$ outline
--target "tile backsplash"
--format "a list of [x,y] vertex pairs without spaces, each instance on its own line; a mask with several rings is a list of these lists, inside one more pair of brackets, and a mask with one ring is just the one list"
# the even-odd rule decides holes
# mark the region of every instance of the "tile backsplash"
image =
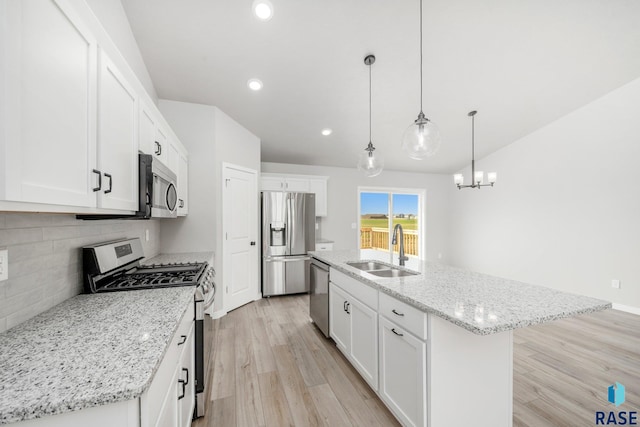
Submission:
[[[61,214],[18,213],[0,213],[0,249],[8,249],[9,280],[0,282],[0,332],[19,324],[57,304],[82,292],[82,269],[81,246],[121,238],[139,237],[142,241],[145,257],[150,258],[159,253],[160,225],[159,220],[117,220],[85,221],[75,219],[75,215]],[[150,241],[145,241],[145,230],[149,230]]]

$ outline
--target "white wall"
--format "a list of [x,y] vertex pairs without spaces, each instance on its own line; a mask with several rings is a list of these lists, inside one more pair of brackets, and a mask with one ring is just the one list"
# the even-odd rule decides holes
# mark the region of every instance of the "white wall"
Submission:
[[[216,107],[204,105],[165,100],[159,100],[159,109],[189,152],[189,190],[188,197],[189,213],[187,217],[163,222],[161,230],[161,252],[166,253],[202,251],[214,251],[218,286],[223,278],[222,261],[222,163],[229,163],[260,171],[260,140]],[[222,292],[218,292],[214,306],[214,312],[222,309]],[[259,255],[255,263],[259,266]]]
[[378,177],[366,178],[354,168],[284,164],[262,162],[262,172],[303,174],[329,176],[328,187],[328,216],[320,219],[320,228],[318,236],[335,242],[334,249],[358,249],[359,232],[350,225],[358,222],[358,186],[404,188],[422,188],[426,190],[426,260],[437,260],[438,254],[442,254],[442,261],[446,263],[449,251],[448,244],[449,222],[448,214],[450,193],[447,188],[451,180],[449,176],[432,174],[411,173],[385,170]]
[[86,1],[93,13],[100,22],[117,48],[142,84],[145,89],[155,103],[158,99],[156,91],[131,28],[122,4],[120,0],[86,0]]
[[[640,78],[496,152],[478,162],[479,170],[498,172],[498,182],[494,188],[456,190],[449,176],[449,189],[452,199],[451,242],[452,264],[478,271],[600,298],[627,306],[640,307],[640,190],[637,186],[640,166]],[[623,285],[619,290],[611,288],[611,279],[620,279]],[[468,180],[471,172],[467,169],[462,171]]]

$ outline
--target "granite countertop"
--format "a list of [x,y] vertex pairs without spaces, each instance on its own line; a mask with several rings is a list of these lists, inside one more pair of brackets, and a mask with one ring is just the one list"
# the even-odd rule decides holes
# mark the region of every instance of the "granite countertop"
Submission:
[[[78,295],[5,332],[0,335],[0,424],[4,424],[68,412],[90,407],[138,398],[149,386],[185,311],[193,300],[195,287],[174,287],[157,289]],[[145,263],[197,262],[212,262],[213,252],[160,255],[145,261]]]
[[479,273],[442,264],[422,261],[418,269],[419,275],[394,278],[381,278],[347,265],[347,262],[364,260],[356,250],[310,252],[312,256],[329,264],[336,269],[419,309],[440,317],[479,335],[486,335],[533,325],[562,318],[603,310],[611,307],[611,303],[597,299]]

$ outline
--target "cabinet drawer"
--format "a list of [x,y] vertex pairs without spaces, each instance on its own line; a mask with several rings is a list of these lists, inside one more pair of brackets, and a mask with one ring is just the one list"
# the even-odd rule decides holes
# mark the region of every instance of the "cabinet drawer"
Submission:
[[316,243],[315,248],[316,251],[332,251],[333,249],[333,243]]
[[375,289],[333,268],[330,268],[330,281],[358,299],[360,301],[374,310],[377,310],[378,306],[378,291]]
[[418,309],[398,300],[395,298],[380,291],[379,296],[379,313],[412,333],[423,340],[427,340],[427,326],[428,318],[427,314]]

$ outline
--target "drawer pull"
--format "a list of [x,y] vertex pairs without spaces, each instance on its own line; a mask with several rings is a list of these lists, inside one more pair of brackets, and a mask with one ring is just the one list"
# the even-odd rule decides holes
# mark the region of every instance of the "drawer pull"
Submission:
[[182,371],[186,373],[185,385],[188,385],[189,383],[189,370],[186,368],[182,368]]
[[392,313],[393,313],[398,316],[402,317],[405,315],[402,313],[397,312],[395,309],[392,309]]
[[185,335],[181,335],[181,341],[176,345],[181,345],[185,343],[187,338],[187,336]]
[[185,397],[186,387],[186,383],[184,380],[180,379],[178,381],[180,385],[181,383],[182,389],[181,394],[182,395],[178,396],[178,400],[180,400]]
[[395,328],[392,328],[391,331],[396,335],[401,337],[405,334],[400,333],[395,330]]

